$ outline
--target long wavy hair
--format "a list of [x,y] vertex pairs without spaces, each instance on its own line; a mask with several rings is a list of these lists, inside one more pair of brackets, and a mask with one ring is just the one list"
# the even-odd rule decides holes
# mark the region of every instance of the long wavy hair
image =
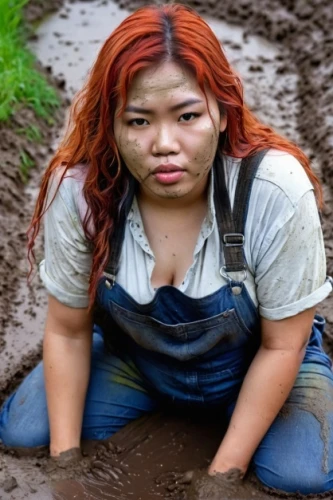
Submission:
[[128,172],[118,152],[113,130],[113,121],[117,103],[122,102],[121,113],[126,105],[127,91],[138,71],[152,65],[166,61],[173,61],[190,69],[195,75],[201,89],[205,94],[205,86],[209,87],[215,96],[221,109],[227,116],[227,127],[225,135],[218,145],[222,153],[233,157],[242,158],[269,147],[288,152],[299,160],[313,184],[319,206],[323,203],[319,181],[311,169],[309,161],[303,152],[296,146],[259,121],[244,103],[241,81],[228,62],[219,42],[206,22],[192,8],[179,4],[159,6],[148,6],[138,10],[124,20],[105,42],[83,88],[76,96],[71,107],[68,125],[64,138],[44,174],[32,221],[28,230],[28,256],[30,263],[34,262],[34,242],[39,231],[42,217],[50,204],[46,202],[49,183],[52,175],[59,166],[63,168],[59,186],[68,171],[79,163],[88,169],[82,192],[89,208],[83,222],[85,235],[92,245],[92,264],[89,289],[90,305],[94,302],[98,282],[107,264],[109,256],[109,240],[113,232],[119,209],[126,196],[129,181]]

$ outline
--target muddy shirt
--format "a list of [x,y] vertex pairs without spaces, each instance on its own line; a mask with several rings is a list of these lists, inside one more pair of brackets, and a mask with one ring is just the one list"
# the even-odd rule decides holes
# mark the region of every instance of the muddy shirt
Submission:
[[[245,243],[244,250],[248,268],[248,275],[245,285],[261,316],[271,320],[277,320],[294,315],[317,304],[329,294],[332,288],[329,282],[325,282],[326,264],[322,232],[312,185],[300,163],[290,154],[270,149],[260,165],[253,183],[245,231]],[[68,306],[78,308],[88,306],[88,283],[92,258],[92,249],[84,234],[82,223],[87,207],[82,192],[87,167],[79,165],[67,173],[53,202],[45,216],[45,258],[40,264],[40,275],[49,293]],[[134,199],[126,224],[125,235],[117,281],[138,303],[147,303],[153,299],[155,292],[151,285],[150,280],[155,263],[154,256],[147,239],[136,199]],[[202,225],[193,256],[193,262],[179,288],[184,294],[197,299],[210,294],[227,283],[220,273],[222,250],[216,221],[213,197],[213,185],[211,173],[207,215]],[[240,160],[226,156],[224,165],[228,192],[232,205],[238,178]],[[49,200],[53,196],[61,175],[61,168],[54,175],[49,191]],[[232,273],[234,280],[242,274]]]

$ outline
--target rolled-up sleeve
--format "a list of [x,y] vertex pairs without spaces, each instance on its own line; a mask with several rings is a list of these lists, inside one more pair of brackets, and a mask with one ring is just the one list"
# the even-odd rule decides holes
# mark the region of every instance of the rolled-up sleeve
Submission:
[[92,258],[91,246],[85,236],[78,206],[78,197],[83,198],[81,183],[71,177],[64,178],[59,189],[55,195],[61,172],[57,172],[51,180],[48,195],[48,202],[53,200],[44,217],[45,258],[39,265],[40,276],[48,292],[64,304],[76,308],[88,307],[89,299],[88,292]]
[[313,190],[309,190],[301,197],[291,211],[289,199],[285,198],[285,203],[288,207],[281,206],[281,211],[285,211],[291,214],[284,224],[273,233],[268,232],[259,252],[257,258],[255,273],[255,280],[259,305],[259,312],[261,316],[270,320],[277,320],[292,316],[316,305],[328,296],[332,289],[331,280],[326,279],[326,262],[323,238],[320,220]]

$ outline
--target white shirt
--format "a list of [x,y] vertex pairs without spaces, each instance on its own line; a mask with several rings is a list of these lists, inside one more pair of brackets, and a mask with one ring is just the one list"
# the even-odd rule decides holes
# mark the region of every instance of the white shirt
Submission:
[[[294,315],[321,302],[332,290],[331,282],[326,281],[326,264],[323,239],[313,188],[303,168],[297,160],[289,154],[275,150],[269,150],[260,164],[253,183],[246,224],[244,250],[248,268],[245,285],[260,315],[271,320],[277,320]],[[67,173],[53,202],[45,214],[45,258],[40,264],[40,275],[49,293],[68,306],[79,308],[88,306],[88,285],[92,256],[92,248],[83,231],[82,222],[87,209],[82,190],[88,166],[78,165]],[[155,293],[150,281],[155,263],[154,255],[147,239],[136,199],[134,199],[127,221],[117,281],[136,301],[142,304],[150,302]],[[227,282],[220,274],[221,260],[221,249],[213,198],[213,182],[210,181],[207,215],[202,225],[193,256],[193,262],[179,287],[180,291],[193,298],[198,298],[211,294]],[[225,173],[227,187],[232,205],[238,178],[240,160],[225,156]],[[50,186],[48,200],[52,199],[63,169],[59,168],[55,174]],[[241,278],[242,274],[232,273],[234,279]]]

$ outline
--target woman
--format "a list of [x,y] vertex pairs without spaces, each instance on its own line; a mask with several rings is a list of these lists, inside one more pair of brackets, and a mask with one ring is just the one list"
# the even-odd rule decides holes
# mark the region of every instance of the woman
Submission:
[[[72,108],[69,130],[44,176],[30,231],[30,254],[43,216],[45,221],[45,258],[40,266],[41,277],[50,295],[44,341],[44,359],[2,407],[0,437],[6,446],[36,446],[49,444],[52,457],[80,447],[80,439],[105,439],[134,419],[158,407],[158,403],[206,409],[222,408],[230,419],[229,427],[208,471],[210,476],[237,468],[244,475],[252,460],[256,475],[265,485],[290,492],[317,493],[333,489],[333,456],[330,444],[333,425],[333,380],[330,360],[322,349],[323,319],[315,315],[315,306],[331,292],[332,284],[325,276],[325,258],[317,204],[321,205],[321,189],[305,155],[294,145],[257,120],[243,102],[242,87],[209,27],[195,12],[180,4],[141,8],[125,20],[108,38],[101,50],[87,82]],[[98,304],[106,312],[100,326],[93,326],[93,304]]]

